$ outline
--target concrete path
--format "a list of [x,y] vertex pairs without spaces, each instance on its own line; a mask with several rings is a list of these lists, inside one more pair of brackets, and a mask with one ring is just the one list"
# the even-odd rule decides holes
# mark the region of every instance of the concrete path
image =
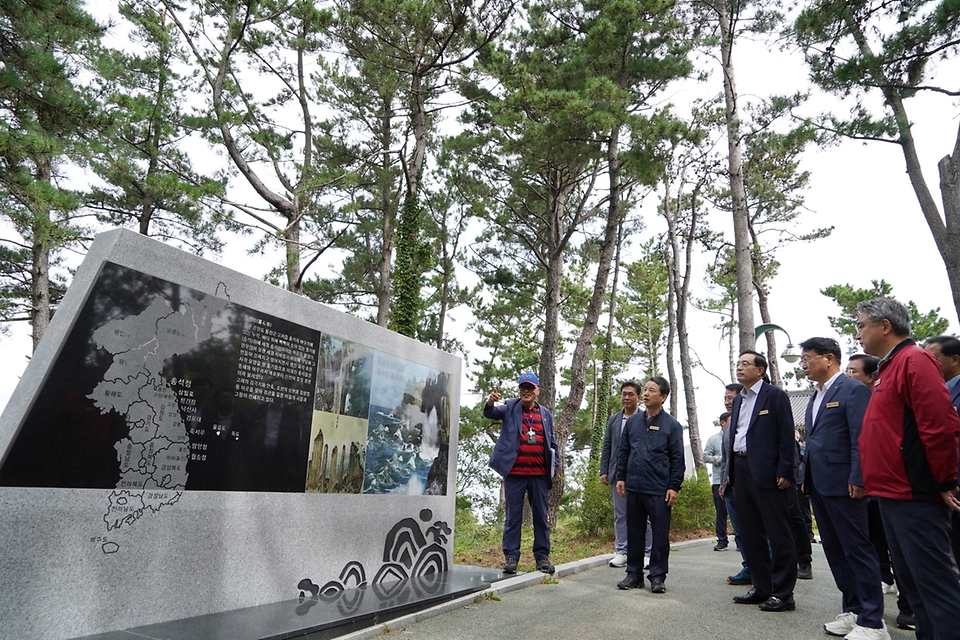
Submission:
[[[353,640],[380,637],[402,640],[532,639],[573,639],[726,640],[818,639],[833,638],[824,633],[822,624],[840,614],[840,596],[828,568],[820,545],[814,545],[813,581],[798,581],[795,593],[797,611],[778,613],[763,613],[754,605],[736,605],[731,599],[749,588],[726,585],[725,577],[739,570],[740,559],[737,551],[713,552],[711,540],[677,544],[671,552],[666,595],[653,595],[646,580],[644,590],[620,591],[614,585],[624,575],[623,570],[607,567],[608,555],[558,567],[557,584],[543,584],[543,574],[524,574],[494,584],[491,590],[500,600],[480,597],[465,598],[343,637]],[[896,629],[896,596],[887,594],[885,620],[893,640],[914,640],[914,633]]]

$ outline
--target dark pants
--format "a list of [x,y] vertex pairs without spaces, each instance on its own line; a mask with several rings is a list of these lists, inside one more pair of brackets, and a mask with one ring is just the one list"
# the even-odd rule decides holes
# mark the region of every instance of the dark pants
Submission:
[[869,535],[872,543],[877,553],[880,572],[882,582],[888,585],[896,583],[897,591],[897,604],[899,612],[912,617],[913,613],[906,596],[904,587],[895,578],[890,558],[890,554],[882,519],[878,499],[874,497],[868,497],[868,508]]
[[869,536],[877,554],[881,577],[882,582],[889,585],[894,583],[894,577],[889,557],[889,549],[886,540],[886,535],[883,527],[883,523],[879,508],[879,504],[876,498],[871,497],[865,499],[867,500]]
[[869,539],[867,505],[867,499],[853,499],[848,496],[822,496],[815,487],[810,487],[813,505],[819,528],[822,546],[835,581],[842,594],[842,611],[857,614],[857,625],[877,629],[881,628],[884,607],[879,566],[875,548]]
[[739,518],[736,511],[735,492],[733,486],[726,486],[724,501],[729,518],[734,531],[736,546],[741,556],[743,568],[748,569],[748,565],[741,541],[739,522]]
[[878,498],[897,581],[906,593],[916,619],[916,636],[918,640],[960,640],[960,583],[953,571],[950,560],[950,521],[949,508],[941,503]]
[[724,499],[719,496],[719,484],[712,484],[712,490],[716,516],[716,520],[715,529],[718,543],[728,543],[727,522],[727,511]]
[[533,517],[534,538],[533,551],[535,559],[547,558],[550,553],[550,528],[547,521],[548,491],[548,482],[546,476],[507,475],[504,479],[505,505],[505,515],[502,547],[505,558],[520,558],[520,549],[524,496],[528,495]]
[[951,510],[951,518],[952,522],[951,529],[951,544],[954,557],[954,564],[960,569],[960,513]]
[[647,519],[650,521],[652,542],[650,553],[649,578],[665,578],[668,571],[669,546],[669,533],[671,514],[671,508],[667,507],[664,494],[654,495],[641,493],[627,490],[626,494],[627,500],[627,525],[628,535],[626,572],[637,576],[642,579],[644,560],[643,551],[646,545]]
[[[798,563],[808,565],[812,563],[812,550],[810,538],[803,515],[800,499],[801,494],[799,489],[795,484],[784,490],[788,503],[790,514],[791,529],[795,544]],[[807,508],[809,510],[809,504],[805,501]]]
[[807,537],[812,544],[814,541],[814,537],[812,525],[813,518],[811,511],[811,503],[809,498],[801,489],[799,484],[796,485],[798,499],[798,503],[806,528]]
[[793,490],[792,486],[783,491],[777,488],[764,488],[757,485],[752,477],[746,456],[735,456],[736,507],[740,523],[740,534],[754,586],[761,595],[774,596],[783,600],[792,597],[797,577],[797,554],[791,527],[791,516],[787,493]]

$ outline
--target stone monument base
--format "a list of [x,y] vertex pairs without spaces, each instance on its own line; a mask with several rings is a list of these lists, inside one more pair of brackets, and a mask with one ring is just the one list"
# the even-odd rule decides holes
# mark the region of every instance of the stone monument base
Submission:
[[330,639],[422,610],[443,602],[486,589],[492,583],[505,577],[500,570],[455,564],[451,570],[384,584],[367,585],[328,593],[312,593],[309,588],[297,599],[176,620],[82,637],[75,640],[195,640],[200,637],[209,640],[278,640],[290,638]]

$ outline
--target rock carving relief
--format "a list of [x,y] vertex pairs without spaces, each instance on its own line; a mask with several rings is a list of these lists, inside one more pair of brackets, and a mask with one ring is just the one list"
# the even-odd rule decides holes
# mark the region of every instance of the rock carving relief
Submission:
[[[450,569],[445,546],[453,532],[445,521],[435,521],[424,530],[421,523],[428,524],[433,517],[432,509],[421,509],[418,520],[412,517],[404,518],[391,528],[385,539],[382,564],[370,585],[380,602],[386,606],[404,604],[433,594],[442,586],[440,575]],[[302,579],[297,586],[299,593],[297,615],[304,615],[319,602],[337,602],[338,609],[345,615],[356,610],[361,604],[365,590],[356,588],[367,586],[366,571],[361,562],[351,561],[343,567],[338,579],[329,581],[321,587],[309,578]]]

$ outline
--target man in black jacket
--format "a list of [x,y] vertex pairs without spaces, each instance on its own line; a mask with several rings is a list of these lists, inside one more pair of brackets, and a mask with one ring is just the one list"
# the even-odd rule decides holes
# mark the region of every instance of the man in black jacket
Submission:
[[655,376],[645,383],[642,394],[645,411],[637,413],[627,421],[620,443],[616,475],[618,493],[627,499],[627,525],[628,533],[626,577],[617,584],[620,589],[639,588],[643,583],[643,554],[646,532],[645,524],[649,516],[653,537],[649,569],[651,593],[665,593],[664,580],[668,570],[670,515],[680,489],[685,469],[683,449],[682,428],[678,421],[662,409],[670,391],[669,383],[663,377]]
[[736,367],[737,380],[745,387],[733,402],[731,433],[726,454],[730,462],[728,468],[730,485],[734,488],[743,547],[751,571],[754,588],[744,595],[734,597],[735,602],[741,604],[758,604],[762,611],[777,612],[796,609],[793,594],[797,576],[797,554],[791,527],[790,510],[786,491],[794,489],[794,466],[796,445],[792,412],[788,398],[783,390],[762,380],[767,368],[766,357],[754,351],[745,351],[740,354]]

